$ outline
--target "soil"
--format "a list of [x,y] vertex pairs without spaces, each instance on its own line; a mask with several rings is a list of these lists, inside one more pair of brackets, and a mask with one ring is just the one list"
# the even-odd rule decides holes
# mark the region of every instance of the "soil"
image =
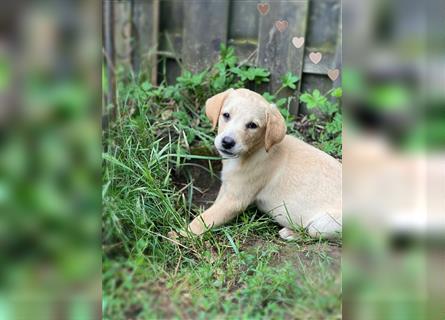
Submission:
[[196,160],[188,162],[188,167],[185,167],[183,171],[179,173],[178,177],[175,183],[180,191],[181,189],[188,199],[189,193],[189,188],[186,187],[188,183],[187,175],[191,175],[194,188],[192,199],[193,204],[204,209],[209,208],[216,198],[221,185],[220,176],[220,172],[222,168],[222,163],[219,161],[212,161],[212,168],[214,175],[212,176],[209,172],[209,165],[207,160]]

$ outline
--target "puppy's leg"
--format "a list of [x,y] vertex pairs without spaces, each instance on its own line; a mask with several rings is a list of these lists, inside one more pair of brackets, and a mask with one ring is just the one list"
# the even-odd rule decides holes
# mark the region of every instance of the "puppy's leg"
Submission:
[[339,238],[341,234],[342,229],[342,225],[341,218],[334,218],[338,215],[332,215],[326,213],[316,216],[307,226],[307,230],[310,236],[315,238],[320,236],[326,239],[332,239]]
[[199,235],[205,232],[208,228],[216,227],[228,222],[241,212],[244,209],[240,209],[239,206],[231,204],[226,202],[222,199],[216,201],[213,205],[192,221],[189,225],[189,230],[196,235]]
[[243,202],[237,199],[232,196],[228,196],[224,194],[219,194],[213,205],[192,221],[189,225],[189,230],[196,235],[199,235],[203,233],[208,229],[212,227],[216,227],[228,222],[246,208],[249,203]]

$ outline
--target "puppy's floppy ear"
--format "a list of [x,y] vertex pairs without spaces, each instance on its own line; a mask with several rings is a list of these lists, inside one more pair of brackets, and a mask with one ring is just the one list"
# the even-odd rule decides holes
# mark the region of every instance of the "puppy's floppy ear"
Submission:
[[287,128],[286,127],[285,121],[283,117],[278,109],[275,105],[271,105],[266,115],[267,119],[265,138],[265,149],[267,153],[272,146],[282,141],[285,137]]
[[212,123],[212,129],[215,129],[216,125],[217,125],[222,106],[225,100],[229,93],[233,91],[235,89],[229,89],[225,91],[215,95],[207,100],[205,106],[205,111],[207,116]]

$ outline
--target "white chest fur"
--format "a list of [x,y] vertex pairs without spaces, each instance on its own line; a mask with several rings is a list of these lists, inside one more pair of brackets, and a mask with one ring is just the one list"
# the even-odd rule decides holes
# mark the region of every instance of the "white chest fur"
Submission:
[[225,174],[226,175],[228,175],[232,173],[238,169],[239,167],[239,159],[237,158],[233,158],[235,159],[230,159],[224,160],[223,164],[223,168],[221,173],[224,179]]
[[231,159],[227,159],[223,161],[223,168],[221,173],[221,177],[223,181],[229,176],[239,169],[240,164],[240,160],[238,158],[235,158]]

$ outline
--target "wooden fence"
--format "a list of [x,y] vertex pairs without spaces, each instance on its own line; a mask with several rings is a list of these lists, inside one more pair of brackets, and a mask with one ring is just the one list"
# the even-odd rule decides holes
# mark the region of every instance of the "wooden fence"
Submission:
[[[300,92],[317,88],[322,92],[329,90],[340,81],[339,71],[341,67],[341,0],[272,0],[268,1],[242,0],[126,0],[120,1],[103,0],[103,26],[104,54],[110,81],[108,94],[105,99],[107,105],[113,103],[114,73],[116,66],[135,72],[141,71],[152,84],[165,77],[170,84],[181,72],[180,64],[186,69],[196,72],[208,66],[217,59],[221,41],[233,46],[241,60],[247,60],[250,64],[267,68],[271,73],[271,81],[266,89],[273,91],[279,86],[279,80],[288,70],[300,77],[297,91],[292,94],[297,96]],[[291,111],[296,114],[302,110],[295,102]]]

